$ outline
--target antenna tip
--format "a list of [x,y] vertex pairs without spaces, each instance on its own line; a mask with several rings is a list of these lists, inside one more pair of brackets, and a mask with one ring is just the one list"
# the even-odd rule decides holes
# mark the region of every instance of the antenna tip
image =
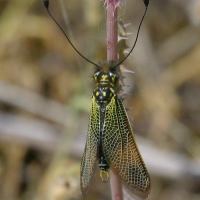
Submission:
[[47,10],[49,6],[49,0],[43,0],[44,5],[46,8]]
[[149,4],[149,0],[143,0],[146,7],[147,8]]

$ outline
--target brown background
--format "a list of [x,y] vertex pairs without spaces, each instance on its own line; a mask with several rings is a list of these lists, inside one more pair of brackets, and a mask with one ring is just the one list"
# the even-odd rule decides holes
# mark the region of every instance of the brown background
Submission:
[[[91,102],[92,84],[91,76],[94,68],[76,54],[58,28],[46,13],[42,0],[0,0],[0,7],[0,200],[74,200],[83,199],[79,186],[79,180],[80,162],[86,137]],[[128,93],[132,96],[125,101],[126,106],[132,108],[129,113],[138,144],[152,179],[152,191],[148,200],[200,200],[200,27],[200,0],[151,0],[148,12],[143,24],[137,45],[132,54],[125,63],[127,68],[134,71],[134,74],[127,74]],[[106,59],[105,11],[102,1],[77,0],[69,1],[52,0],[50,7],[52,13],[66,31],[77,48],[88,58],[95,62]],[[143,2],[138,0],[126,0],[119,10],[120,17],[125,23],[131,23],[126,32],[132,32],[127,41],[128,46],[133,45],[138,25],[144,11]],[[102,184],[97,171],[91,189],[86,199],[110,199],[109,184]],[[65,13],[68,17],[68,25],[66,25],[66,18]]]

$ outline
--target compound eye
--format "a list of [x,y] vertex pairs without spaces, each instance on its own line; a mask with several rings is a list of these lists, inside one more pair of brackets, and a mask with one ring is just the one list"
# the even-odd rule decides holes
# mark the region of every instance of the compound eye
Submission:
[[109,75],[113,83],[115,83],[116,79],[116,77],[113,73],[109,72]]
[[114,77],[113,73],[109,72],[109,76],[111,77]]
[[100,76],[100,72],[96,72],[93,76],[96,83],[98,81]]

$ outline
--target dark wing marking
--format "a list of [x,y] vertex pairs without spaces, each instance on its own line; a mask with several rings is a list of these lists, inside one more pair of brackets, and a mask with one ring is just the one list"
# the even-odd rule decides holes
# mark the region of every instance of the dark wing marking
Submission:
[[111,101],[106,107],[105,119],[104,123],[103,136],[103,146],[105,157],[112,171],[121,178],[125,185],[128,185],[132,192],[138,196],[143,199],[147,198],[150,191],[150,177],[148,173],[147,169],[141,156],[135,141],[133,133],[126,111],[120,98],[116,96],[111,99]]
[[97,158],[97,148],[100,129],[100,109],[95,100],[95,98],[93,95],[92,100],[92,107],[90,115],[88,131],[87,136],[86,144],[82,160],[81,165],[81,189],[84,196],[87,192],[89,188],[90,183],[93,173],[95,165]]

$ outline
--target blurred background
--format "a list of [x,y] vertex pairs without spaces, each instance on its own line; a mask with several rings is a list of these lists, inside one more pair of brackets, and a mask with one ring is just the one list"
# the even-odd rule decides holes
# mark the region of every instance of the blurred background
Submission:
[[[0,200],[74,200],[89,199],[102,200],[110,199],[109,184],[101,183],[97,169],[90,190],[87,196],[83,198],[80,191],[80,164],[85,143],[91,103],[93,66],[88,63],[77,55],[45,10],[42,0],[0,0]],[[125,74],[128,87],[125,91],[131,95],[125,102],[126,106],[132,108],[128,113],[131,119],[139,148],[150,173],[152,181],[152,190],[148,200],[200,200],[200,194],[200,0],[151,0],[147,14],[143,24],[137,44],[132,54],[125,63],[126,68],[134,71],[134,74]],[[51,12],[70,37],[73,43],[84,55],[95,63],[106,58],[106,33],[105,8],[102,1],[76,0],[71,1],[63,0],[53,1],[49,2]],[[131,46],[134,42],[137,29],[145,8],[142,0],[124,0],[119,10],[119,17],[125,24],[131,23],[126,30],[131,33],[126,43]],[[129,193],[125,199],[133,199]]]

